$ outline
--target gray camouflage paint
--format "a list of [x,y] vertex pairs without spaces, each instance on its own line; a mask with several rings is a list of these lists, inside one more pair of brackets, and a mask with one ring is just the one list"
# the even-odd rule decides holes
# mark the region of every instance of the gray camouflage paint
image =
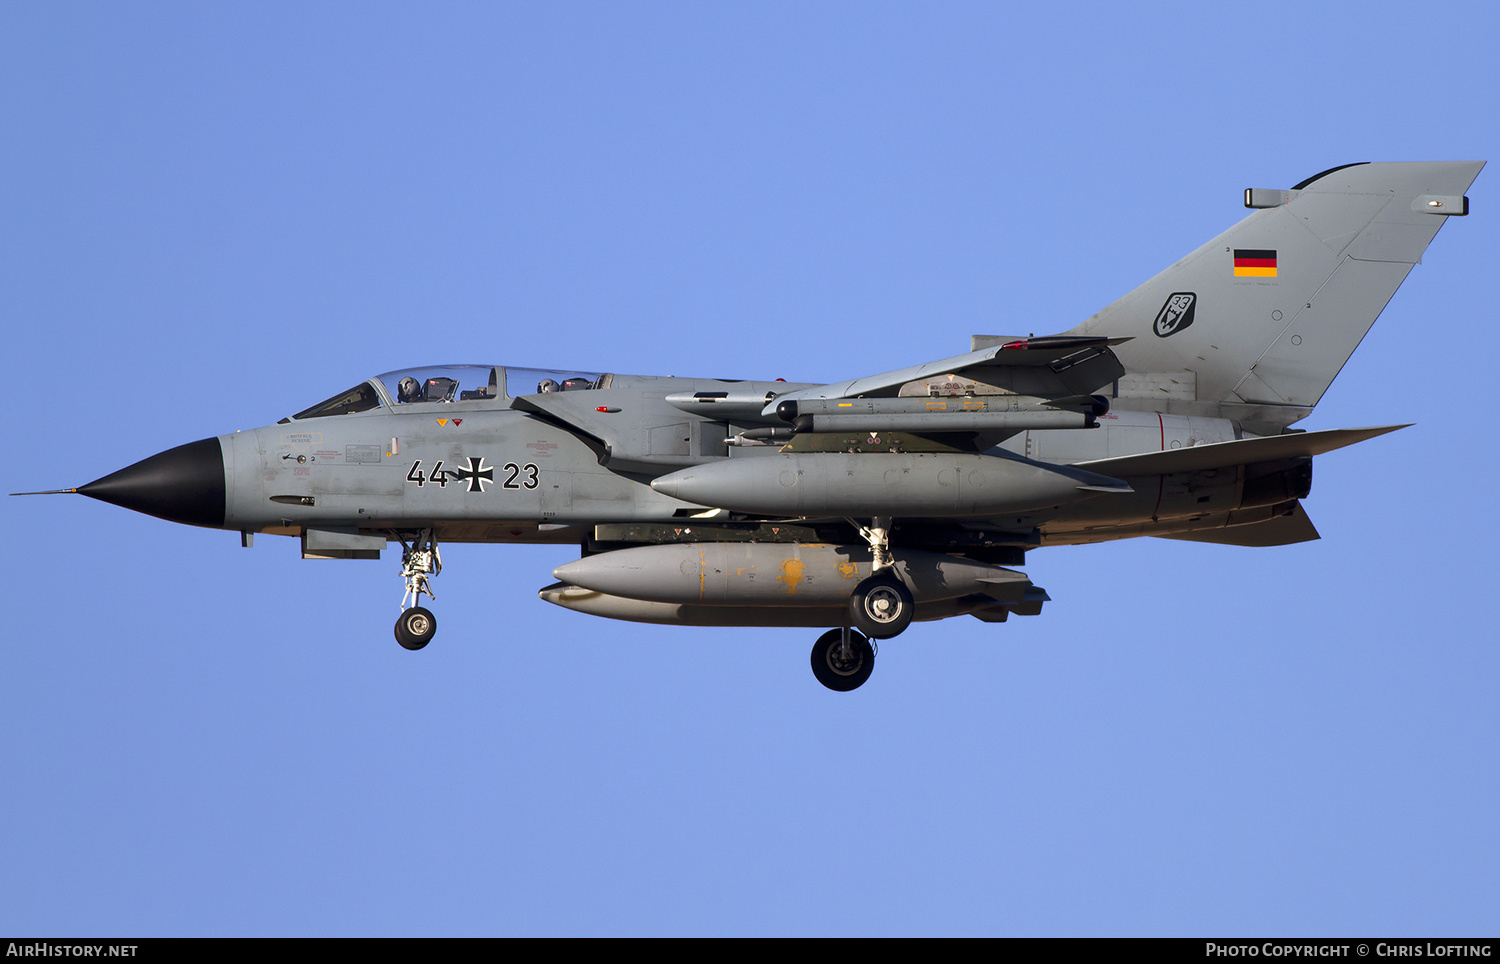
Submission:
[[[1273,438],[1313,408],[1447,218],[1468,213],[1467,191],[1484,162],[1352,164],[1288,189],[1247,191],[1251,215],[1067,333],[1039,339],[976,335],[970,353],[830,385],[610,375],[588,390],[397,404],[377,378],[381,407],[352,414],[300,419],[222,437],[226,530],[301,536],[308,557],[369,558],[392,536],[432,527],[441,541],[589,543],[600,526],[638,521],[682,526],[681,546],[622,547],[646,567],[607,592],[565,582],[610,569],[597,555],[557,570],[564,582],[541,591],[547,601],[614,618],[707,624],[836,625],[842,621],[836,547],[815,545],[717,545],[715,526],[753,523],[751,517],[892,519],[903,572],[920,556],[938,581],[911,580],[921,619],[972,613],[986,620],[1038,609],[1043,595],[1022,576],[982,560],[900,547],[913,522],[962,519],[991,546],[1025,548],[1152,535],[1247,545],[1272,545],[1318,537],[1300,504],[1311,482],[1311,456],[1388,429],[1308,434],[1302,446]],[[805,564],[820,591],[789,608],[735,576],[732,555],[741,573]],[[691,554],[719,558],[717,600],[674,595],[672,575]],[[786,430],[797,401],[829,431],[796,437],[787,448],[759,443],[772,427]],[[1013,577],[1026,589],[1013,599],[995,588]],[[932,589],[950,576],[968,587],[960,594]],[[1094,421],[1093,392],[1107,398],[1110,409]],[[961,406],[923,404],[934,397],[972,399]]]

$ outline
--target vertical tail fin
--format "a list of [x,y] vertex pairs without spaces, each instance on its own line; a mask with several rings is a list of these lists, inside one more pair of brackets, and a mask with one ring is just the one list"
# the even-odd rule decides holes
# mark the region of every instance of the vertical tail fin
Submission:
[[1129,374],[1122,381],[1121,397],[1160,391],[1163,380],[1174,383],[1169,410],[1240,418],[1254,431],[1277,430],[1307,415],[1324,393],[1448,216],[1467,214],[1466,192],[1485,162],[1359,163],[1332,169],[1284,191],[1246,190],[1245,203],[1257,211],[1071,331],[1076,334],[1134,337],[1114,350]]

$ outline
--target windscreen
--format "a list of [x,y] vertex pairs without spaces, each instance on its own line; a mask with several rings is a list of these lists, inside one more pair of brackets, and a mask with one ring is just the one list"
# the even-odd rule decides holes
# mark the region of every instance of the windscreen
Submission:
[[378,393],[374,387],[366,382],[338,394],[293,416],[292,420],[300,420],[361,412],[379,407],[381,403]]

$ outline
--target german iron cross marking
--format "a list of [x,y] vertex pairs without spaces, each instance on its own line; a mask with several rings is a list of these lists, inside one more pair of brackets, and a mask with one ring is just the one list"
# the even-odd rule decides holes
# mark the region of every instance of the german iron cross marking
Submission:
[[493,483],[493,468],[485,465],[483,456],[477,457],[469,456],[468,461],[469,465],[468,469],[450,470],[451,476],[458,480],[468,482],[468,492],[485,492],[483,486],[485,482]]

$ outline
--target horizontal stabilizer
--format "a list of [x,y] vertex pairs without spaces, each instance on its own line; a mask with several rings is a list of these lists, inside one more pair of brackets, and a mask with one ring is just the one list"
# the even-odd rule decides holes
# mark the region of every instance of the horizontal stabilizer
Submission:
[[1186,532],[1162,536],[1167,539],[1247,547],[1271,547],[1317,540],[1320,536],[1301,504],[1297,502],[1292,512],[1287,515],[1252,524]]
[[971,615],[984,622],[1005,622],[1011,614],[1023,616],[1039,615],[1044,603],[1052,601],[1050,597],[1042,587],[1028,585],[1022,600],[1003,600],[991,598],[991,605],[981,606],[971,611]]
[[1074,463],[1074,467],[1118,478],[1123,477],[1201,471],[1285,459],[1308,458],[1404,428],[1409,425],[1392,425],[1375,427],[1302,432],[1285,435],[1235,440],[1106,459]]

